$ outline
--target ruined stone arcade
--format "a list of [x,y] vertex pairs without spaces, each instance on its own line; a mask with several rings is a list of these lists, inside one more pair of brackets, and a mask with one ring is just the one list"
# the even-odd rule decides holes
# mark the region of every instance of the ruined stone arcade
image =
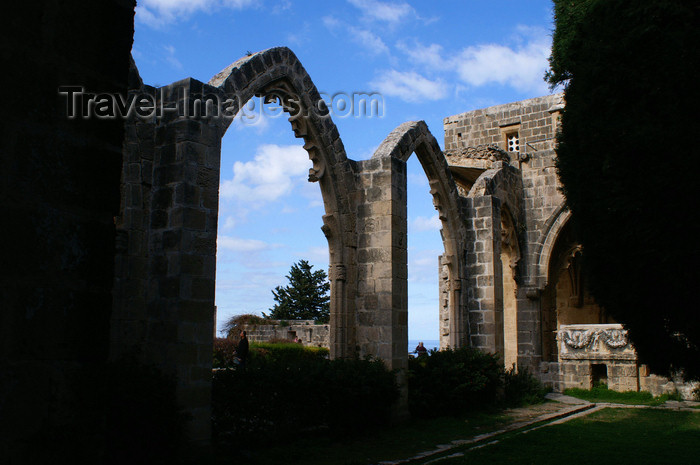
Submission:
[[[624,333],[588,295],[578,269],[581,250],[571,232],[570,215],[563,202],[554,165],[554,137],[562,104],[559,94],[446,117],[444,153],[424,122],[406,122],[390,133],[369,160],[351,160],[311,78],[289,48],[276,48],[243,57],[205,83],[190,78],[156,89],[142,82],[129,56],[133,34],[133,1],[81,2],[78,15],[47,35],[16,32],[4,50],[19,63],[24,43],[39,44],[23,70],[12,66],[9,81],[24,83],[35,91],[10,97],[9,107],[19,111],[4,127],[6,188],[2,202],[8,218],[18,218],[17,227],[4,229],[10,266],[3,276],[2,375],[0,415],[14,425],[0,443],[0,450],[29,450],[44,426],[60,430],[75,422],[77,397],[70,382],[123,355],[134,354],[176,377],[178,401],[191,416],[190,440],[206,445],[210,437],[211,373],[221,139],[232,119],[209,113],[195,102],[232,100],[234,113],[255,95],[278,101],[290,115],[291,128],[309,154],[313,165],[308,180],[319,184],[324,202],[323,232],[328,240],[331,288],[331,356],[377,355],[400,374],[407,364],[407,248],[406,161],[415,153],[424,169],[441,223],[444,253],[435,259],[435,279],[440,282],[439,323],[441,348],[471,346],[501,354],[507,366],[527,367],[556,388],[589,384],[604,377],[616,388],[662,389],[661,383],[639,366]],[[172,111],[158,118],[135,117],[127,121],[66,121],[64,103],[56,98],[57,86],[73,82],[106,92],[156,95],[164,107],[188,108],[185,118]],[[26,24],[36,24],[34,11],[25,13]],[[110,18],[106,23],[85,20],[90,16]],[[56,48],[54,44],[65,42],[73,47]]]
[[232,120],[207,107],[207,102],[230,101],[230,117],[254,96],[277,102],[287,112],[294,135],[301,139],[312,163],[308,180],[319,184],[324,202],[323,231],[329,244],[331,295],[330,348],[332,357],[377,356],[398,372],[400,385],[404,383],[408,334],[406,162],[415,152],[425,172],[441,224],[444,253],[435,259],[440,288],[439,310],[441,348],[470,346],[502,355],[506,367],[528,368],[554,387],[583,386],[603,376],[619,387],[640,388],[637,363],[620,327],[584,329],[605,335],[600,341],[613,341],[608,355],[580,353],[572,358],[564,341],[567,325],[597,325],[613,323],[587,294],[578,269],[580,247],[570,232],[570,214],[558,189],[554,145],[558,116],[563,108],[562,95],[553,95],[461,114],[445,119],[445,153],[423,122],[405,122],[389,134],[369,160],[349,160],[338,132],[314,84],[291,49],[274,48],[239,59],[205,84],[189,78],[159,89],[147,88],[132,65],[131,92],[154,92],[166,107],[186,108],[189,113],[149,120],[134,118],[126,126],[122,187],[122,209],[118,219],[118,247],[111,328],[111,357],[137,350],[145,361],[157,363],[178,376],[178,398],[193,416],[193,439],[205,442],[209,435],[210,375],[213,326],[220,151],[221,139]]
[[319,183],[324,203],[323,230],[329,245],[331,293],[331,357],[378,356],[401,374],[406,367],[407,323],[407,251],[406,162],[414,152],[425,170],[442,224],[445,253],[440,260],[446,271],[444,283],[450,289],[442,313],[446,343],[454,347],[465,344],[462,326],[465,230],[461,217],[464,206],[438,144],[423,122],[405,123],[392,132],[369,160],[355,161],[348,159],[337,130],[309,76],[290,49],[275,48],[243,58],[220,72],[206,84],[188,78],[160,89],[149,88],[141,82],[136,69],[132,66],[131,93],[151,92],[163,99],[159,106],[187,108],[194,113],[151,120],[135,118],[127,122],[122,183],[122,210],[117,223],[119,249],[116,261],[111,353],[114,357],[137,350],[145,361],[158,363],[177,375],[179,397],[193,416],[193,429],[206,441],[209,418],[209,390],[213,326],[220,149],[222,136],[233,119],[204,113],[206,100],[234,101],[235,111],[256,95],[277,102],[288,112],[294,136],[301,138],[313,164],[308,181]]

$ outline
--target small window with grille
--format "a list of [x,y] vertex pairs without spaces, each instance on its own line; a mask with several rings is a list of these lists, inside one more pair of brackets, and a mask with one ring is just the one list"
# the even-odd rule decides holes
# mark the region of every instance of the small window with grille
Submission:
[[519,145],[520,145],[518,132],[512,132],[514,133],[510,133],[506,134],[507,146],[507,151],[510,152],[519,152],[520,150]]

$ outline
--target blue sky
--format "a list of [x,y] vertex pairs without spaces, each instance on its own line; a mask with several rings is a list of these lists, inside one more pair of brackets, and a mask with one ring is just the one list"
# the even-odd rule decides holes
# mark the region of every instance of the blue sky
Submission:
[[[551,45],[552,7],[550,0],[474,0],[425,2],[394,0],[301,1],[281,0],[140,0],[137,7],[133,55],[145,83],[159,87],[190,76],[204,82],[246,53],[283,45],[293,49],[322,94],[378,92],[383,98],[383,116],[334,117],[349,157],[356,160],[369,158],[388,133],[406,120],[424,120],[443,146],[442,118],[474,109],[549,94],[543,78]],[[294,138],[286,118],[250,111],[248,119],[237,118],[224,136],[222,151],[216,299],[219,326],[233,314],[266,312],[274,303],[270,290],[284,284],[291,264],[305,258],[317,268],[328,269],[328,247],[321,230],[323,210],[319,186],[306,181],[311,164],[300,140]],[[437,217],[430,198],[428,184],[415,156],[409,160],[409,339],[438,339],[437,257],[442,250]]]

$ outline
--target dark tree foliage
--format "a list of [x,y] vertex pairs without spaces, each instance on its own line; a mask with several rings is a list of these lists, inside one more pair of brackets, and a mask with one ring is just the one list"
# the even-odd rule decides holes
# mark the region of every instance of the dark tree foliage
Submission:
[[265,316],[273,319],[288,320],[313,320],[324,323],[329,321],[330,286],[325,271],[321,270],[312,271],[313,266],[303,259],[297,263],[293,264],[287,277],[289,283],[286,287],[278,286],[272,291],[276,303],[270,310],[270,314]]
[[564,84],[566,105],[558,138],[558,169],[566,199],[575,220],[575,229],[585,249],[584,267],[592,293],[613,317],[625,325],[642,363],[647,363],[654,372],[664,374],[682,368],[687,378],[700,379],[700,331],[697,293],[700,252],[698,208],[700,182],[694,168],[700,155],[696,117],[700,71],[696,47],[700,44],[700,3],[683,1],[555,0],[555,29],[550,71],[546,77],[552,85]]

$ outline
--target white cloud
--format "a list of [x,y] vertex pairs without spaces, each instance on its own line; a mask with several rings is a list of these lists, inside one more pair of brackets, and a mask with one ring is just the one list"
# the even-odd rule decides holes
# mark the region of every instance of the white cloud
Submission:
[[423,173],[418,174],[409,172],[407,176],[407,180],[410,185],[425,187],[429,186],[427,175]]
[[291,0],[281,0],[280,2],[275,5],[272,9],[272,14],[284,14],[290,10],[291,10],[292,6]]
[[327,246],[315,246],[307,249],[300,257],[309,261],[314,267],[314,269],[320,269],[328,272],[329,256],[329,250]]
[[309,182],[304,182],[300,187],[299,191],[300,195],[308,201],[307,208],[316,208],[324,206],[322,194],[318,184]]
[[236,220],[231,216],[227,216],[223,224],[218,228],[221,230],[229,230],[234,228],[236,224]]
[[260,135],[266,133],[270,125],[270,119],[283,115],[282,111],[276,112],[276,108],[271,103],[264,107],[261,106],[261,100],[257,98],[253,98],[244,104],[236,115],[231,125],[236,131],[243,131],[251,129],[255,130],[256,134]]
[[520,43],[514,48],[499,44],[485,44],[468,47],[462,50],[455,61],[456,69],[460,78],[465,82],[473,86],[481,86],[493,83],[510,86],[520,91],[546,93],[548,87],[542,79],[547,68],[551,45],[551,39],[543,32],[536,34],[521,27],[520,32],[526,32],[530,36],[528,41],[518,37]]
[[420,102],[428,100],[438,100],[444,98],[447,94],[447,86],[441,79],[433,80],[428,79],[413,71],[403,72],[392,70],[382,72],[379,77],[372,81],[370,85],[374,86],[379,92],[386,96],[396,96],[407,102]]
[[410,245],[411,240],[409,235],[409,249],[408,256],[409,260],[408,267],[408,281],[414,283],[429,283],[436,286],[438,279],[438,258],[442,251],[436,250],[417,250]]
[[256,0],[139,0],[136,9],[136,19],[141,22],[151,27],[158,28],[187,17],[199,11],[203,11],[207,13],[223,8],[226,8],[239,10],[254,4]]
[[325,16],[321,19],[325,27],[331,32],[335,33],[340,26],[341,25],[340,21],[336,18],[332,16]]
[[175,47],[171,45],[168,45],[164,47],[167,53],[166,58],[165,56],[166,59],[171,65],[174,68],[178,69],[182,69],[183,67],[182,63],[176,58],[175,53]]
[[368,49],[371,53],[376,55],[384,53],[389,53],[389,49],[388,47],[381,38],[370,31],[365,29],[361,29],[351,26],[350,25],[349,30],[352,40],[357,43]]
[[397,24],[407,17],[415,14],[415,10],[409,4],[404,2],[396,3],[384,2],[376,0],[347,0],[353,5],[362,11],[364,18],[374,21],[380,21],[392,24]]
[[456,84],[456,95],[465,90],[464,83],[474,88],[491,84],[498,84],[511,87],[522,92],[541,94],[547,93],[547,84],[542,80],[548,65],[548,59],[551,47],[551,39],[545,30],[523,26],[518,26],[512,36],[508,38],[509,44],[480,44],[469,46],[457,52],[450,52],[454,57],[450,58],[442,45],[434,43],[424,45],[416,39],[398,41],[395,46],[407,57],[408,61],[431,73],[456,73],[462,84]]
[[442,45],[436,44],[432,44],[425,46],[416,40],[412,45],[407,44],[406,41],[400,41],[396,43],[396,47],[406,55],[412,63],[423,66],[429,69],[436,70],[446,70],[452,68],[453,64],[448,60],[444,59],[442,55],[443,51]]
[[277,247],[277,245],[272,245],[260,240],[239,238],[225,235],[219,235],[217,239],[217,248],[220,250],[228,250],[236,252],[257,252]]
[[367,29],[353,26],[343,22],[332,16],[326,16],[322,18],[323,24],[329,32],[335,36],[340,32],[346,32],[346,35],[354,42],[365,48],[374,55],[378,55],[384,53],[389,54],[389,48],[383,40],[375,33]]
[[233,168],[234,174],[233,179],[221,181],[220,196],[224,198],[232,198],[258,205],[274,201],[291,192],[295,185],[304,181],[311,165],[307,152],[301,147],[296,145],[281,146],[274,144],[266,144],[259,146],[253,160],[248,162],[235,161]]
[[437,214],[436,214],[429,218],[420,216],[416,217],[413,221],[413,226],[416,231],[422,231],[437,230],[441,229],[442,225]]

